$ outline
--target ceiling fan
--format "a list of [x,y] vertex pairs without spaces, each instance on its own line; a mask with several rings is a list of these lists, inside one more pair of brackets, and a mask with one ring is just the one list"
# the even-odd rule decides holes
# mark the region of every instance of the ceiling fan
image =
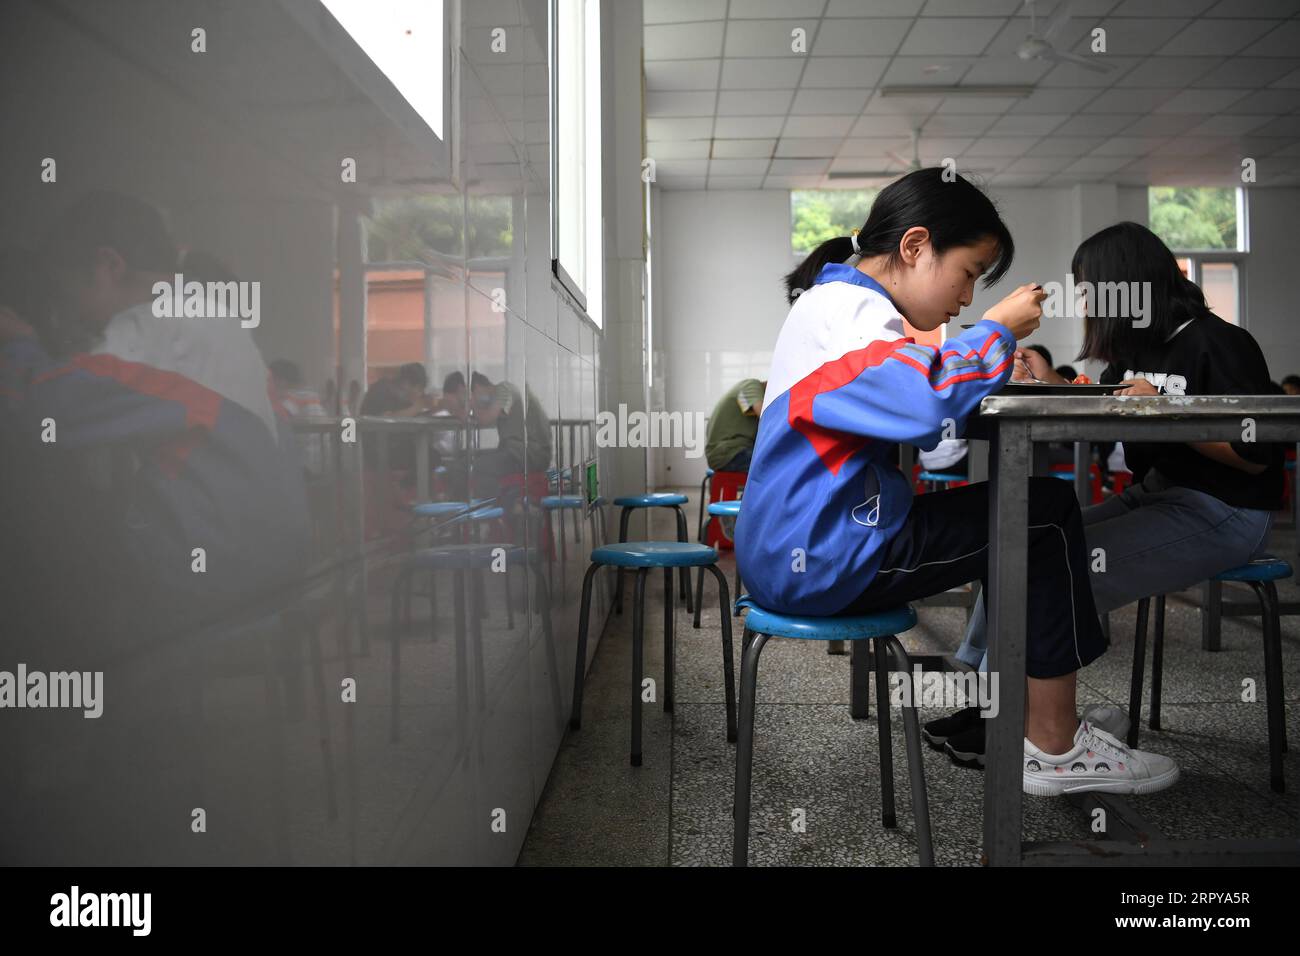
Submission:
[[1070,0],[1061,0],[1056,12],[1040,34],[1037,29],[1035,9],[1035,0],[1025,0],[1031,19],[1030,33],[1017,49],[1016,54],[1022,61],[1039,60],[1051,62],[1069,62],[1094,72],[1106,73],[1111,71],[1111,67],[1100,63],[1095,59],[1056,49],[1052,42],[1070,19]]

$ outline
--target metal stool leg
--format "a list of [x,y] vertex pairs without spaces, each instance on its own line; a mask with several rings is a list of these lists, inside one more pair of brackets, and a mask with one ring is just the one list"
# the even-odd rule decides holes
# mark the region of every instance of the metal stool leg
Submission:
[[1163,645],[1166,602],[1166,596],[1162,594],[1155,598],[1155,612],[1152,654],[1152,679],[1150,709],[1148,725],[1151,730],[1160,730],[1160,708],[1162,684]]
[[869,682],[870,668],[868,664],[869,641],[863,640],[851,641],[850,680],[850,715],[852,719],[867,719],[869,715],[870,686]]
[[1285,784],[1282,755],[1285,748],[1285,722],[1279,612],[1276,588],[1272,581],[1250,582],[1260,601],[1264,639],[1265,683],[1269,749],[1270,775],[1270,788],[1277,793],[1285,793]]
[[[589,622],[589,613],[594,575],[603,566],[597,563],[592,563],[587,570],[583,583],[580,609],[578,641],[573,692],[573,701],[569,726],[574,730],[580,729],[586,662],[586,656]],[[544,621],[550,619],[548,614]]]
[[631,766],[642,766],[642,682],[644,666],[643,654],[645,606],[645,585],[648,568],[638,568],[636,572],[633,617],[633,652],[632,697]]
[[890,722],[891,718],[889,702],[888,673],[888,646],[878,641],[874,649],[877,707],[877,713],[881,790],[881,803],[882,825],[887,828],[896,828],[896,815],[894,777],[892,758],[892,740]]
[[[696,583],[693,616],[693,629],[700,629],[703,592],[704,568],[702,565],[698,570]],[[729,609],[723,609],[723,618],[729,617]]]
[[1211,580],[1204,583],[1201,614],[1202,632],[1202,649],[1206,651],[1219,651],[1221,646],[1221,624],[1222,586],[1221,582]]
[[[681,567],[680,573],[681,588],[685,607],[688,613],[692,612],[693,607],[690,584],[690,576],[688,567]],[[677,540],[682,543],[688,543],[686,518],[681,507],[674,504],[673,509],[676,515],[677,533]]]
[[398,572],[392,591],[390,615],[390,627],[392,643],[390,654],[390,695],[391,703],[390,726],[390,740],[396,742],[399,738],[400,682],[400,656],[403,604],[409,605],[409,593],[412,573],[410,569],[403,569]]
[[759,656],[769,636],[754,633],[748,640],[742,658],[738,737],[733,813],[734,823],[733,846],[733,866],[747,867],[750,812],[750,792],[752,769],[756,687]]
[[664,567],[664,610],[665,614],[664,627],[664,673],[663,708],[665,713],[671,713],[673,709],[674,685],[674,617],[673,572],[672,568]]
[[[623,611],[623,591],[624,585],[622,568],[616,567],[615,570],[617,583],[614,604],[615,613],[621,615]],[[627,541],[628,527],[632,509],[624,507],[621,511],[620,518],[620,532],[619,539],[620,543]]]
[[701,485],[698,526],[698,538],[702,543],[704,540],[704,532],[706,524],[706,515],[707,501],[709,490],[711,483],[711,477],[706,473]]
[[[910,706],[904,706],[903,713],[913,810],[917,834],[919,862],[921,866],[934,866],[934,855],[924,771],[917,702],[913,700]],[[909,659],[903,646],[896,636],[890,635],[883,639],[893,651],[900,669],[905,673],[910,673]]]
[[[733,658],[731,618],[728,612],[730,608],[730,596],[727,591],[725,577],[715,565],[709,565],[709,569],[717,580],[719,591],[719,602],[722,626],[722,641],[726,707],[727,739],[730,744],[737,740],[736,717],[736,696]],[[696,612],[698,616],[699,606],[697,602]]]
[[1130,716],[1130,728],[1127,739],[1128,746],[1136,748],[1138,744],[1141,720],[1141,701],[1144,678],[1148,611],[1150,598],[1141,598],[1138,603],[1133,665],[1131,679],[1129,712]]

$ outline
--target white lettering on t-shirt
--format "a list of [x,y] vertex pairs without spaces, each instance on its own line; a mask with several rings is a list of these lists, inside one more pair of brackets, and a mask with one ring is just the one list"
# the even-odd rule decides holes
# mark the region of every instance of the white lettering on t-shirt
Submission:
[[1158,389],[1163,388],[1164,394],[1181,396],[1186,394],[1186,377],[1177,374],[1161,372],[1139,372],[1127,369],[1121,380],[1128,380],[1138,378],[1145,379]]

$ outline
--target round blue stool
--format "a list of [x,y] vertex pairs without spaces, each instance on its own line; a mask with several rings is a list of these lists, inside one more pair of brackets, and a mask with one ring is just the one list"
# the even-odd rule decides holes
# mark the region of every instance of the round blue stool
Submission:
[[946,488],[948,484],[956,482],[964,482],[969,480],[967,475],[956,473],[935,472],[924,470],[918,474],[918,480],[928,483],[931,491],[937,490],[937,486],[941,484]]
[[716,567],[716,556],[712,548],[697,543],[648,541],[605,545],[592,550],[591,562],[583,581],[575,672],[573,705],[569,725],[575,730],[580,729],[592,584],[595,573],[603,566],[636,570],[633,619],[631,766],[642,766],[642,682],[646,576],[652,568],[664,568],[664,677],[663,706],[666,713],[673,709],[674,654],[673,568],[708,567],[718,580],[723,623],[722,642],[725,689],[727,741],[736,740],[735,686],[728,591],[725,578]]
[[[638,509],[662,507],[672,508],[675,512],[677,525],[677,541],[684,543],[688,542],[686,520],[681,506],[688,502],[687,496],[676,493],[648,493],[618,497],[614,500],[613,504],[621,509],[619,542],[626,542],[629,522],[632,512]],[[687,612],[692,612],[692,602],[689,573],[683,566],[680,573],[681,588]],[[623,582],[621,572],[618,572],[614,607],[616,613],[621,614],[623,605]]]
[[[741,501],[737,499],[710,503],[707,508],[708,513],[712,518],[729,519],[733,521],[739,516]],[[703,583],[704,578],[702,568],[697,575],[693,627],[698,630],[700,626]],[[734,592],[738,602],[742,593],[742,583],[738,561],[735,572]],[[700,542],[704,543],[704,531],[707,527],[706,523],[701,529]],[[737,604],[734,613],[737,617],[740,613],[740,608]]]
[[[1259,600],[1263,635],[1266,706],[1269,747],[1270,788],[1277,793],[1285,792],[1282,754],[1287,750],[1279,610],[1275,581],[1290,577],[1293,573],[1289,562],[1272,556],[1263,556],[1243,565],[1228,569],[1210,578],[1215,582],[1239,582],[1249,584]],[[1133,667],[1131,678],[1129,712],[1131,722],[1127,742],[1130,747],[1137,747],[1140,728],[1148,610],[1151,598],[1144,598],[1138,601]],[[1165,595],[1156,595],[1152,664],[1151,709],[1148,726],[1159,731],[1165,606]]]
[[[860,616],[828,617],[804,617],[779,614],[760,607],[747,597],[736,602],[749,609],[744,624],[734,810],[733,866],[747,866],[756,692],[759,655],[770,636],[816,641],[876,641],[875,665],[882,796],[882,824],[887,827],[896,827],[892,751],[889,721],[890,707],[885,647],[892,651],[900,670],[911,678],[910,659],[896,635],[913,628],[917,619],[913,608],[905,606]],[[934,860],[923,765],[919,721],[915,699],[903,711],[913,807],[921,865],[932,867]]]

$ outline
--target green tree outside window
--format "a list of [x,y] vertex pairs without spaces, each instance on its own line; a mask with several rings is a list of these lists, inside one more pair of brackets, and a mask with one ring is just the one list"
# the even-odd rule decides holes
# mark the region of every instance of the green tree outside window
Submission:
[[791,190],[792,253],[805,256],[827,239],[849,235],[864,224],[873,201],[878,193],[878,189],[860,190]]
[[1236,188],[1226,187],[1150,187],[1149,192],[1149,220],[1152,231],[1174,251],[1238,249]]

